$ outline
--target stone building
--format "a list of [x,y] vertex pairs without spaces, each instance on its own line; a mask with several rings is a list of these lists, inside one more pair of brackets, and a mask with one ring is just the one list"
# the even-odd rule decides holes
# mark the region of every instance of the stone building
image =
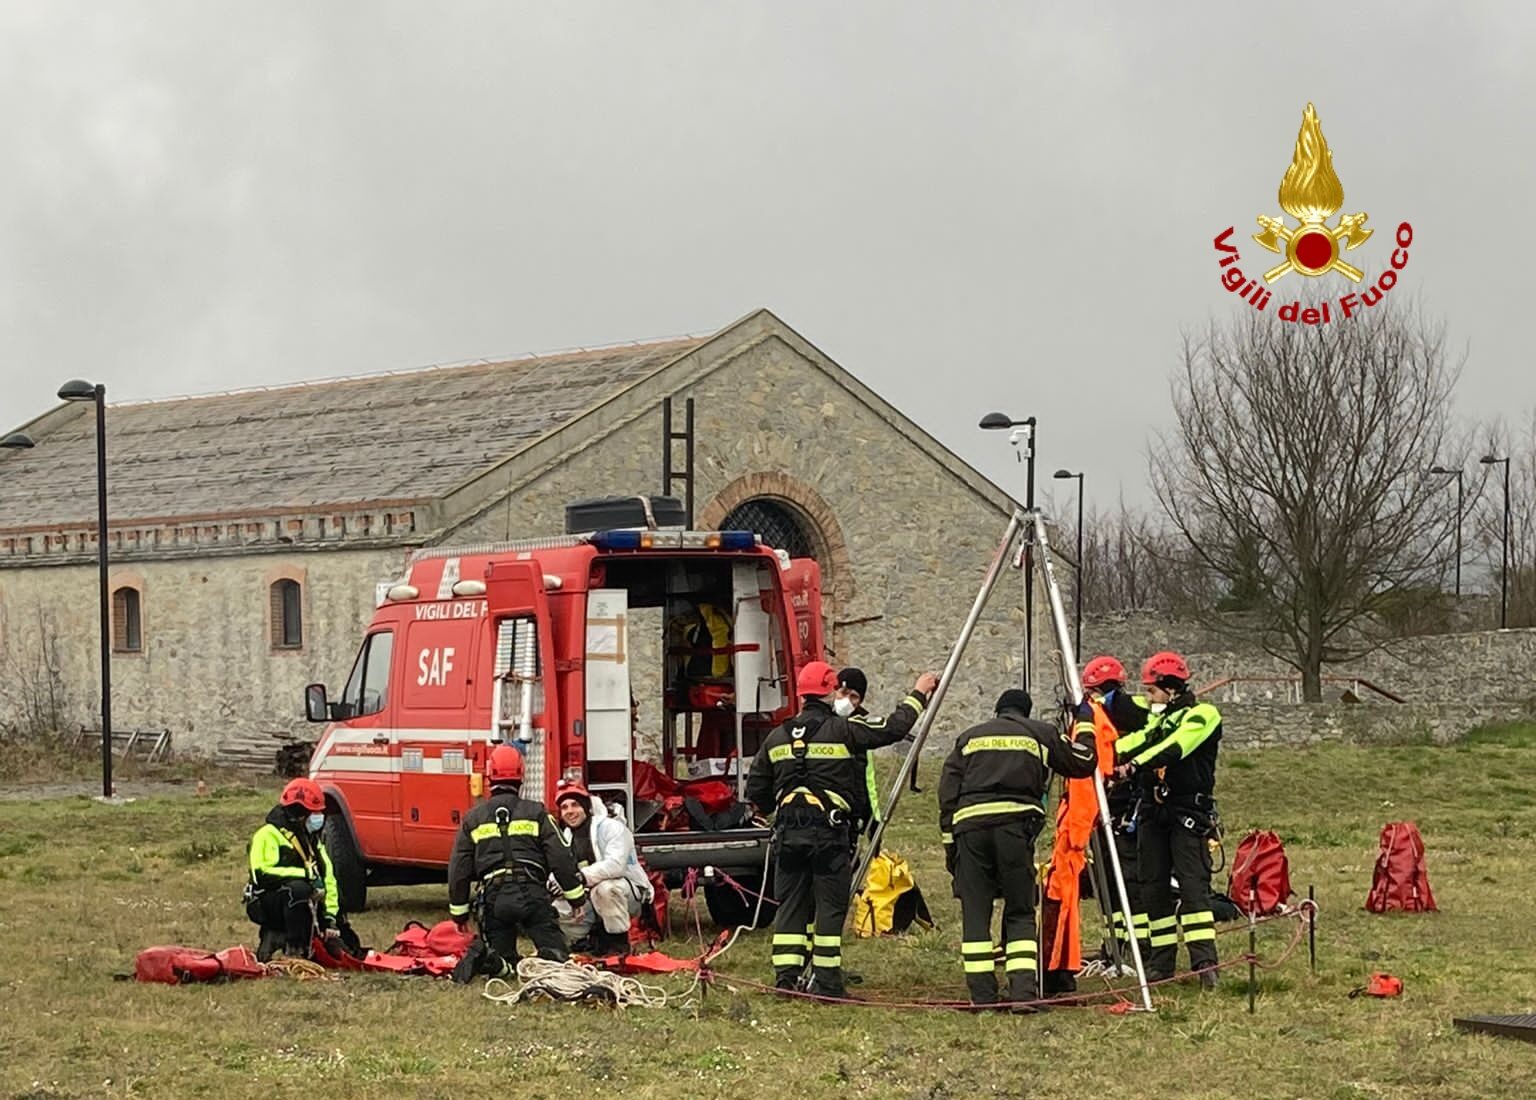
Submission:
[[[823,568],[827,633],[834,661],[862,664],[871,674],[874,707],[890,706],[919,669],[942,666],[1004,527],[1011,500],[1002,492],[768,311],[760,310],[710,336],[109,407],[107,413],[114,726],[170,727],[178,753],[281,734],[309,735],[302,717],[302,686],[317,679],[335,687],[346,676],[381,581],[397,576],[413,548],[561,532],[566,502],[598,495],[659,491],[662,475],[663,399],[695,399],[695,526],[751,525],[791,552],[813,555]],[[94,723],[98,704],[94,414],[89,403],[57,407],[24,427],[36,447],[0,453],[0,702],[5,722],[69,728]],[[951,732],[1019,677],[1022,624],[1020,575],[1009,572],[985,615],[936,733]],[[1049,629],[1037,626],[1037,651],[1048,652]]]

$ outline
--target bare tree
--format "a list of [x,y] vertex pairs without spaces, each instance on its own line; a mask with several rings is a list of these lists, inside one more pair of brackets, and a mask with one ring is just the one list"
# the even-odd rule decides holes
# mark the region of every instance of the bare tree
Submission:
[[[1158,516],[1130,509],[1122,497],[1114,509],[1087,508],[1083,517],[1082,570],[1085,613],[1092,614],[1137,609],[1186,612],[1192,607],[1209,605],[1220,595],[1208,570],[1192,568],[1179,552],[1183,539]],[[1075,515],[1063,510],[1055,513],[1063,517],[1060,548],[1070,562],[1076,555]]]
[[0,701],[6,705],[10,720],[0,724],[0,735],[35,738],[57,735],[65,729],[75,708],[63,677],[58,629],[51,612],[39,603],[35,608],[35,631],[5,631],[8,645],[0,656]]
[[1447,364],[1441,329],[1426,325],[1415,311],[1384,303],[1348,319],[1317,327],[1280,322],[1273,316],[1250,313],[1228,326],[1213,325],[1203,341],[1186,341],[1183,367],[1172,384],[1178,427],[1152,451],[1151,478],[1160,503],[1183,540],[1183,554],[1216,574],[1253,616],[1207,618],[1216,629],[1239,631],[1300,672],[1305,700],[1320,701],[1322,667],[1368,653],[1388,640],[1382,614],[1412,598],[1441,556],[1453,524],[1437,483],[1423,475],[1434,464],[1465,458],[1447,451],[1449,402],[1460,367]]

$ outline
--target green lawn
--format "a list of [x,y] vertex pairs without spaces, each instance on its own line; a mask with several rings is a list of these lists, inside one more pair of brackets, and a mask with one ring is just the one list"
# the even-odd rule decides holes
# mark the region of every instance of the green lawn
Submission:
[[[1095,1009],[1060,1009],[1039,1018],[797,1004],[726,986],[731,975],[769,981],[767,936],[745,936],[721,963],[722,981],[705,995],[657,1010],[541,1005],[508,1009],[449,982],[367,975],[329,983],[274,979],[223,986],[175,988],[113,981],[142,946],[175,942],[215,948],[252,940],[239,903],[244,845],[278,789],[217,788],[211,797],[160,797],[112,808],[84,799],[0,803],[0,941],[4,1003],[0,1042],[0,1099],[135,1095],[156,1097],[399,1096],[464,1098],[479,1088],[519,1097],[574,1097],[595,1089],[640,1098],[761,1095],[866,1096],[902,1100],[978,1097],[1476,1097],[1536,1095],[1536,1049],[1514,1041],[1462,1035],[1450,1025],[1454,1014],[1536,1011],[1536,940],[1526,900],[1536,893],[1536,728],[1510,728],[1452,747],[1333,748],[1225,755],[1219,789],[1230,851],[1250,826],[1274,827],[1286,842],[1298,891],[1315,882],[1321,907],[1318,975],[1309,976],[1305,948],[1265,977],[1256,1015],[1248,1015],[1241,970],[1215,995],[1180,987],[1162,991],[1156,1015],[1115,1016]],[[891,843],[911,859],[941,928],[901,940],[850,941],[844,958],[866,978],[860,994],[893,1000],[961,997],[958,914],[942,870],[931,793],[904,801]],[[1382,823],[1416,819],[1426,840],[1439,914],[1379,918],[1362,910]],[[373,908],[354,920],[367,943],[384,947],[407,919],[439,920],[446,909],[440,888],[377,890]],[[1346,996],[1376,968],[1402,977],[1406,996],[1393,1002]],[[1260,953],[1273,956],[1289,938],[1289,922],[1265,929]],[[687,912],[674,895],[678,954],[688,947]],[[1222,937],[1225,955],[1242,953],[1244,934]]]

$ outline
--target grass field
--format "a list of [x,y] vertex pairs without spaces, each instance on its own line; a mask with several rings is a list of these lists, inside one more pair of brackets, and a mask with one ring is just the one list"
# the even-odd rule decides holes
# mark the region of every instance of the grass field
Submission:
[[[884,1100],[948,1100],[969,1097],[1473,1098],[1536,1095],[1536,1048],[1454,1031],[1452,1015],[1536,1011],[1536,941],[1527,904],[1536,889],[1536,728],[1491,730],[1455,747],[1332,748],[1225,755],[1219,789],[1230,851],[1250,826],[1274,827],[1285,839],[1298,891],[1315,882],[1321,907],[1318,975],[1309,976],[1305,948],[1264,979],[1256,1015],[1248,1015],[1241,969],[1212,995],[1177,986],[1162,992],[1156,1015],[1118,1016],[1084,1007],[1031,1018],[790,1003],[722,985],[671,1007],[623,1011],[550,1004],[507,1008],[445,981],[366,975],[329,983],[279,979],[181,989],[114,981],[143,946],[175,942],[215,948],[253,940],[239,903],[245,843],[278,789],[217,788],[210,797],[160,797],[112,808],[81,798],[0,804],[1,1100],[99,1096],[262,1098],[290,1095],[456,1097],[487,1093],[546,1098],[618,1093],[634,1098],[768,1095],[880,1097]],[[846,963],[864,975],[863,996],[891,999],[961,997],[958,914],[942,871],[931,792],[903,802],[892,844],[911,859],[941,928],[899,940],[849,942]],[[1362,911],[1381,824],[1416,819],[1426,840],[1439,914],[1384,917]],[[354,919],[366,943],[385,947],[408,918],[441,919],[445,898],[437,887],[377,890],[373,908]],[[767,937],[745,936],[721,963],[723,974],[769,980]],[[1394,1002],[1346,996],[1375,968],[1401,976],[1406,994]],[[1289,938],[1290,923],[1275,923],[1262,936],[1260,954],[1273,955]],[[1242,934],[1222,937],[1225,956],[1244,951]],[[682,913],[672,951],[688,948]]]

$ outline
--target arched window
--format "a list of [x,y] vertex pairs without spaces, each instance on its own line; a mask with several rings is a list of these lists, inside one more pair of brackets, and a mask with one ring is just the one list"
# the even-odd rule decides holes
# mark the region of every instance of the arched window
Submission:
[[302,648],[303,642],[302,617],[302,588],[296,580],[282,578],[271,585],[270,594],[271,646],[276,649],[291,649]]
[[141,593],[133,587],[124,586],[117,588],[113,594],[112,607],[113,649],[119,652],[142,652]]
[[765,543],[796,558],[817,558],[817,544],[808,527],[795,510],[780,502],[765,497],[754,497],[739,504],[720,523],[719,530],[750,530],[760,535]]

